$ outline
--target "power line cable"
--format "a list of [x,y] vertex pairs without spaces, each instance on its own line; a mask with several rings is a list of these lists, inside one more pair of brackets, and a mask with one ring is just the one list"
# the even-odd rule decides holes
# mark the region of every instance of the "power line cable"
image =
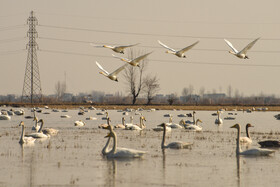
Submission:
[[[188,64],[205,65],[212,65],[229,66],[235,66],[252,67],[280,67],[280,65],[260,64],[236,64],[218,63],[212,63],[196,61],[190,62],[192,61],[182,62],[183,61],[166,60],[150,59],[150,61],[160,62],[171,63],[179,63]],[[39,49],[39,51],[43,52],[54,53],[72,55],[86,56],[95,57],[109,58],[113,59],[112,58],[111,56],[98,55],[94,55],[90,54],[73,52],[62,51],[43,49]]]
[[0,27],[0,31],[12,30],[20,28],[23,28],[27,25],[24,24],[20,24],[22,25],[17,25],[4,27]]
[[19,37],[15,38],[11,38],[2,40],[0,40],[0,45],[1,43],[14,42],[26,39],[26,37]]
[[[243,37],[245,38],[237,37],[227,37],[209,36],[200,36],[182,35],[176,35],[160,34],[142,33],[133,32],[115,31],[104,30],[94,29],[83,28],[73,27],[58,26],[52,25],[44,25],[40,24],[39,27],[52,28],[57,29],[74,30],[83,31],[94,32],[107,33],[118,34],[129,35],[148,36],[166,37],[170,37],[187,38],[192,38],[215,39],[222,39],[227,38],[227,39],[246,40],[252,40],[256,38],[249,38]],[[261,38],[261,40],[280,40],[280,38]]]

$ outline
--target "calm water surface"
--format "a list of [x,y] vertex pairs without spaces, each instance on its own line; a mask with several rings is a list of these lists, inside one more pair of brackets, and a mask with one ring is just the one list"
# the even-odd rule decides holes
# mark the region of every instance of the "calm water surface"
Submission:
[[[149,152],[144,158],[131,160],[108,160],[101,155],[101,151],[106,141],[107,130],[99,129],[98,125],[105,122],[100,116],[95,114],[101,110],[90,110],[83,115],[78,115],[78,109],[65,112],[53,112],[44,108],[42,112],[49,111],[50,114],[37,113],[38,117],[44,119],[46,128],[49,127],[59,129],[59,134],[43,141],[36,141],[34,146],[27,146],[21,147],[18,142],[20,137],[21,129],[18,125],[20,121],[25,121],[26,133],[30,133],[34,122],[21,116],[12,116],[12,120],[8,121],[0,120],[0,186],[102,186],[280,186],[280,153],[278,148],[273,156],[263,157],[236,157],[235,148],[236,130],[229,127],[239,122],[242,126],[242,135],[245,136],[245,124],[249,122],[255,126],[250,129],[253,142],[250,147],[259,147],[257,141],[270,138],[275,139],[280,139],[280,121],[273,117],[278,112],[256,112],[248,113],[239,111],[232,113],[237,113],[235,120],[224,120],[223,125],[219,126],[213,124],[217,116],[210,115],[216,111],[196,111],[196,117],[202,120],[203,132],[190,132],[183,129],[173,129],[167,136],[166,143],[173,141],[194,142],[192,149],[176,150],[167,149],[163,152],[160,147],[163,132],[156,132],[151,129],[163,122],[168,122],[168,118],[162,116],[168,113],[173,114],[173,122],[179,123],[180,119],[191,120],[193,118],[178,118],[177,114],[188,113],[192,111],[157,111],[151,112],[145,111],[141,112],[146,118],[146,129],[141,132],[128,131],[116,129],[118,137],[118,146],[143,150]],[[115,110],[109,110],[109,115],[113,124],[121,123],[122,113]],[[74,127],[74,122],[81,119],[87,123],[85,127]],[[139,123],[139,115],[128,113],[134,116],[134,123]],[[94,121],[84,120],[90,116],[99,118]],[[59,117],[66,114],[73,116],[68,119]],[[25,108],[25,115],[32,115],[29,109]],[[228,112],[223,112],[222,117],[226,117]],[[127,123],[130,116],[125,116]],[[245,151],[248,147],[242,147]]]

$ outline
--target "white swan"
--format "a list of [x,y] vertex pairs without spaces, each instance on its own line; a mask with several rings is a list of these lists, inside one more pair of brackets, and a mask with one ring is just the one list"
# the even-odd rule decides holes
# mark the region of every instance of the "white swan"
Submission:
[[[57,134],[59,130],[51,128],[44,128],[46,129],[40,128],[38,132],[42,132],[47,135],[57,135]],[[44,120],[43,119],[39,119],[41,120],[37,121],[41,123],[41,127],[43,127],[44,123]]]
[[139,43],[131,45],[121,46],[117,46],[103,45],[99,46],[92,43],[90,45],[94,47],[100,47],[112,49],[114,52],[124,54],[124,49],[138,45],[139,45]]
[[35,125],[33,127],[32,125],[32,130],[35,130],[37,133],[39,131],[40,127],[38,124],[38,119],[35,115],[33,121],[35,121]]
[[233,46],[228,40],[224,39],[224,40],[227,44],[227,45],[233,50],[228,52],[230,53],[238,57],[238,58],[245,59],[249,59],[247,55],[246,56],[247,51],[251,49],[253,46],[260,38],[258,38],[256,39],[247,45],[245,48],[240,51],[236,50]]
[[173,122],[172,117],[173,116],[169,117],[169,123],[166,123],[167,126],[171,128],[182,128],[182,126],[178,124],[174,123]]
[[275,150],[265,149],[258,148],[250,149],[243,151],[241,149],[240,144],[239,146],[240,142],[240,133],[241,135],[240,128],[240,124],[236,124],[229,128],[235,128],[239,131],[237,132],[236,147],[236,154],[239,155],[257,156],[266,156],[275,152]]
[[11,120],[11,117],[7,114],[1,114],[0,116],[0,120]]
[[146,127],[144,123],[144,121],[146,121],[145,117],[143,116],[141,116],[140,119],[140,124],[139,125],[135,124],[134,126],[134,124],[127,126],[126,124],[125,130],[142,130]]
[[177,149],[181,149],[190,148],[193,144],[194,143],[189,143],[178,141],[170,143],[167,145],[165,145],[166,128],[167,127],[166,123],[163,123],[158,126],[164,127],[163,128],[163,137],[162,141],[161,146],[162,149],[166,148]]
[[118,124],[114,126],[114,128],[118,128],[125,129],[126,125],[125,127],[125,119],[126,118],[122,117],[122,124]]
[[198,41],[189,46],[177,51],[171,48],[164,44],[160,41],[158,39],[158,43],[165,48],[169,50],[165,52],[168,53],[173,54],[181,58],[186,58],[186,55],[184,53],[192,48],[197,44],[200,42]]
[[62,115],[59,117],[64,118],[71,118],[71,116],[69,115]]
[[184,125],[185,129],[189,130],[198,131],[202,131],[202,128],[199,124],[198,126],[198,122],[202,123],[203,122],[199,119],[197,119],[195,123],[196,124],[188,124]]
[[133,59],[129,59],[121,57],[115,56],[113,53],[112,56],[121,60],[128,63],[129,64],[133,66],[137,66],[140,67],[139,61],[140,62],[142,60],[144,60],[147,56],[151,54],[152,52],[145,54]]
[[106,116],[101,118],[103,120],[107,120],[109,115],[107,111],[105,112]]
[[133,116],[130,116],[130,123],[127,123],[125,124],[126,128],[131,127],[129,126],[134,125],[133,122],[133,118],[134,120]]
[[107,147],[109,143],[109,141],[108,140],[105,146],[102,150],[102,154],[106,156],[108,158],[139,158],[145,155],[148,152],[133,149],[123,148],[117,148],[117,136],[115,132],[114,132],[112,127],[109,123],[108,126],[108,128],[110,132],[106,137],[110,138],[111,136],[113,139],[113,147],[111,151],[107,152]]
[[126,64],[118,68],[118,69],[111,73],[107,72],[96,60],[96,64],[101,71],[102,72],[98,72],[101,74],[105,76],[106,77],[107,77],[112,80],[118,82],[118,78],[117,77],[118,73],[120,73],[123,69],[124,71],[125,67],[129,64]]
[[248,128],[249,130],[249,127],[253,127],[249,122],[246,126],[246,133],[247,137],[240,137],[240,143],[249,144],[253,143],[252,142],[252,140],[250,136],[249,132]]
[[36,139],[32,137],[25,137],[25,128],[24,123],[22,120],[19,125],[20,126],[22,126],[22,131],[19,143],[22,145],[23,144],[34,144],[34,143]]
[[74,126],[85,126],[85,122],[84,122],[81,120],[77,121],[75,121],[74,124]]
[[222,123],[223,125],[223,121],[220,117],[220,113],[221,112],[217,111],[217,119],[215,120],[215,124],[221,125]]
[[[38,132],[29,134],[30,135],[25,135],[26,137],[41,138],[49,138],[50,136],[51,135],[42,133],[43,125],[45,123],[41,123],[40,130],[39,128]],[[38,122],[38,123],[41,122],[42,122],[42,120],[41,118]]]

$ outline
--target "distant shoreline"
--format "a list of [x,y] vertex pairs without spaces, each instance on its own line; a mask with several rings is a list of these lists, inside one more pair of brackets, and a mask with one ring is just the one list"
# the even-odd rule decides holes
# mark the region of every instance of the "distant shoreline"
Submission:
[[51,109],[55,108],[56,109],[73,109],[82,107],[87,108],[92,107],[96,108],[109,109],[123,110],[127,108],[136,109],[141,108],[146,110],[147,109],[169,110],[201,110],[216,111],[220,109],[224,109],[228,111],[236,110],[239,111],[246,110],[251,109],[249,110],[264,111],[280,111],[280,106],[256,105],[248,105],[244,106],[234,105],[157,105],[127,105],[119,104],[121,105],[111,104],[93,104],[77,103],[45,104],[41,104],[35,103],[37,104],[17,103],[0,103],[0,106],[6,105],[8,107],[25,107],[29,108],[36,107],[45,108],[43,107],[47,106]]

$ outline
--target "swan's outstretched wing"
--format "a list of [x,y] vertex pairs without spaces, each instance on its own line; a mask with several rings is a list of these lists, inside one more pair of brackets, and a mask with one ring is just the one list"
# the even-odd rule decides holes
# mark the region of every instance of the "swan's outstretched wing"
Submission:
[[97,45],[93,43],[90,43],[90,45],[94,47],[103,48],[105,46],[103,45]]
[[104,72],[105,74],[109,75],[109,74],[96,60],[96,64],[100,70]]
[[124,46],[116,46],[115,49],[117,49],[118,51],[118,49],[122,50],[126,48],[132,47],[140,44],[141,43],[137,43],[137,44],[128,45]]
[[111,55],[115,58],[117,58],[123,61],[130,62],[132,60],[127,59],[127,58],[115,56],[114,54]]
[[158,39],[158,43],[165,48],[171,51],[175,52],[177,51],[173,49],[164,44],[160,41]]
[[145,54],[136,58],[131,61],[135,62],[138,62],[142,60],[152,53],[152,52]]
[[245,54],[246,54],[248,50],[250,50],[253,46],[260,38],[258,38],[256,39],[250,43],[243,49],[239,52]]
[[238,52],[228,40],[224,39],[224,40],[231,49],[236,53],[238,53]]
[[128,64],[127,62],[126,64],[118,68],[118,69],[111,73],[112,77],[113,76],[115,75],[115,76],[125,68]]
[[199,43],[199,41],[196,42],[189,46],[184,48],[177,52],[180,53],[181,53],[181,54],[189,50],[195,46],[195,45]]

